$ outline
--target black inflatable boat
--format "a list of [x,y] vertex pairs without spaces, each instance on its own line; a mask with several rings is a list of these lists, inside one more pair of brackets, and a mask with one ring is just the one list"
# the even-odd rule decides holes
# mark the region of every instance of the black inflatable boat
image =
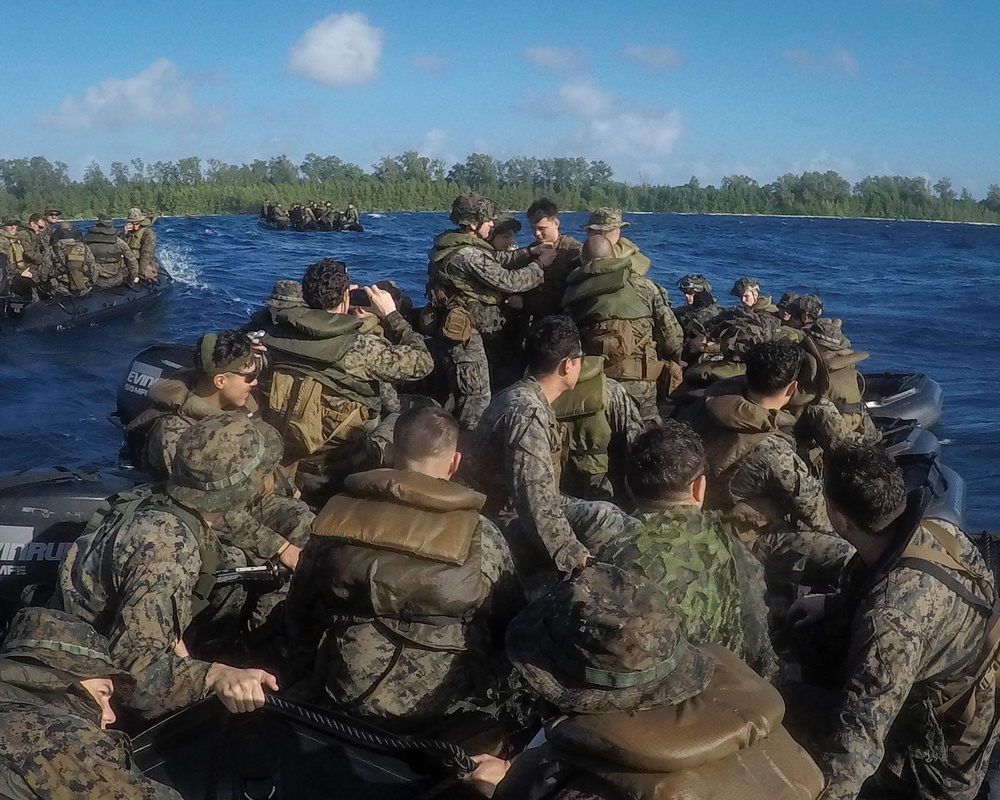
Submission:
[[923,374],[907,374],[882,372],[863,374],[865,386],[863,398],[869,414],[875,419],[891,418],[912,420],[925,429],[932,429],[940,420],[943,403],[943,390],[937,382]]
[[352,223],[347,222],[336,225],[327,225],[320,223],[312,223],[304,225],[296,225],[290,222],[288,223],[279,222],[274,220],[259,218],[258,225],[262,228],[270,230],[303,232],[308,231],[331,232],[364,232],[364,228],[360,222]]
[[158,271],[158,281],[154,283],[146,282],[119,286],[112,289],[94,289],[87,296],[72,298],[56,298],[28,303],[12,298],[7,298],[5,312],[0,317],[0,326],[24,331],[57,330],[97,322],[111,317],[133,315],[154,305],[173,285],[173,278],[161,266]]

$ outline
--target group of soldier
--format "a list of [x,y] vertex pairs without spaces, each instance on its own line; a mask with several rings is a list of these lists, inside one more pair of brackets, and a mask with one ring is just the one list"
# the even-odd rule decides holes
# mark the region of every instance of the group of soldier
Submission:
[[259,215],[261,220],[280,228],[292,228],[296,230],[341,230],[359,225],[359,212],[353,203],[348,203],[343,212],[329,201],[321,203],[316,200],[304,204],[295,202],[286,210],[281,203],[265,200],[261,207]]
[[[267,691],[349,713],[393,732],[452,740],[476,753],[469,786],[495,798],[975,798],[998,736],[998,602],[989,570],[970,540],[952,524],[925,518],[926,492],[908,489],[861,402],[856,353],[817,295],[787,295],[773,305],[750,277],[736,281],[733,309],[718,304],[704,275],[679,280],[687,304],[674,311],[616,208],[591,213],[583,243],[561,233],[557,207],[543,198],[527,209],[534,243],[517,249],[510,219],[485,197],[464,193],[452,206],[454,228],[435,238],[430,254],[426,305],[418,309],[389,281],[358,289],[343,263],[328,257],[308,267],[301,280],[282,280],[244,329],[205,334],[197,343],[193,368],[159,379],[127,433],[133,460],[157,483],[111,498],[67,553],[49,609],[26,608],[15,619],[0,657],[0,693],[5,699],[0,784],[13,797],[70,797],[66,786],[135,785],[148,797],[176,797],[131,770],[120,740],[101,730],[113,719],[106,696],[117,689],[128,714],[150,719],[215,693],[233,713],[261,708]],[[267,565],[291,577],[285,586],[255,592],[214,581],[221,567]]]
[[27,303],[41,299],[85,296],[95,289],[110,289],[118,286],[157,281],[158,273],[155,257],[156,235],[152,228],[153,221],[135,206],[129,210],[123,230],[119,232],[112,218],[102,214],[85,235],[68,222],[60,220],[61,212],[56,206],[47,206],[43,214],[32,214],[26,224],[14,217],[3,220],[0,230],[0,255],[5,255],[6,271],[3,283],[7,293]]

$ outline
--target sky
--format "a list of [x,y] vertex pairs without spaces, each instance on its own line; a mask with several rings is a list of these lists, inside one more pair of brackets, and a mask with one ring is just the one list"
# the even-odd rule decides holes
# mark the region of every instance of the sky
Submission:
[[74,178],[94,159],[108,172],[111,161],[172,160],[194,155],[236,163],[285,154],[298,164],[306,154],[334,155],[368,169],[380,158],[412,150],[451,164],[476,151],[504,159],[518,155],[583,157],[608,161],[620,181],[679,184],[696,175],[704,185],[740,173],[766,184],[783,173],[833,169],[853,182],[873,173],[944,178],[982,198],[990,183],[1000,183],[1000,163],[995,154],[1000,117],[1000,4],[992,0],[775,0],[754,3],[722,0],[484,4],[374,0],[365,3],[151,0],[130,4],[92,0],[38,14],[5,14],[0,67],[0,159],[40,155],[67,163]]

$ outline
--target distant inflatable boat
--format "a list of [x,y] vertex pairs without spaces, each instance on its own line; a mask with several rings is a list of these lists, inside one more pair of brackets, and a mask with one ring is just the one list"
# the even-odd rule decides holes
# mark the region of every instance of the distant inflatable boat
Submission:
[[154,283],[141,281],[136,284],[123,285],[110,289],[94,289],[86,296],[54,298],[28,303],[12,298],[7,298],[5,314],[0,315],[0,327],[26,331],[58,330],[90,324],[114,317],[131,315],[152,307],[172,288],[174,281],[166,270],[160,266],[158,273],[158,281]]
[[309,231],[332,232],[364,232],[364,228],[360,222],[348,222],[339,224],[335,226],[327,225],[320,223],[310,223],[302,225],[298,225],[291,223],[287,223],[269,219],[259,218],[258,225],[263,228],[270,230],[283,231],[293,231],[300,232]]

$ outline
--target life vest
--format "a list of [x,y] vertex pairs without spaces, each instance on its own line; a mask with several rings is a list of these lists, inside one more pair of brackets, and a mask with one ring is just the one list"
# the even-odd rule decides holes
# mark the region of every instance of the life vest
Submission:
[[605,373],[613,379],[656,381],[664,366],[657,356],[655,342],[652,335],[652,309],[633,286],[630,262],[619,257],[596,260],[572,271],[567,278],[567,288],[563,298],[563,306],[567,308],[580,328],[585,350],[592,355],[605,356]]
[[451,259],[457,252],[467,247],[475,247],[495,255],[495,250],[490,244],[476,235],[455,230],[441,233],[434,241],[432,248],[429,252],[428,276],[426,295],[433,306],[437,308],[449,308],[458,305],[465,305],[467,301],[476,301],[485,305],[496,306],[501,305],[506,298],[504,294],[482,282],[472,275],[461,275],[451,266]]
[[646,274],[650,270],[651,263],[650,259],[643,255],[639,249],[635,244],[622,235],[614,246],[615,257],[628,260],[631,271],[636,274],[641,276]]
[[331,443],[358,440],[376,424],[382,411],[377,381],[362,380],[342,370],[339,366],[344,356],[362,333],[373,331],[378,326],[377,319],[363,320],[352,315],[338,314],[303,307],[290,309],[279,315],[279,325],[263,339],[274,359],[264,418],[281,432],[286,444],[285,463],[291,463]]
[[26,267],[24,259],[24,246],[22,241],[16,236],[11,236],[6,233],[2,233],[6,246],[6,253],[8,261],[7,267],[10,274],[20,274]]
[[607,377],[604,371],[604,359],[599,356],[585,356],[579,378],[575,387],[559,396],[552,404],[557,419],[563,428],[563,433],[558,461],[560,468],[569,463],[579,472],[590,475],[606,474],[609,467],[608,451],[612,436],[612,430],[607,417],[608,395]]
[[546,742],[539,751],[528,750],[516,759],[510,772],[498,789],[497,799],[562,797],[561,790],[577,791],[580,795],[630,800],[715,800],[734,796],[744,800],[813,800],[825,787],[821,771],[805,750],[794,741],[782,725],[785,707],[779,693],[731,652],[718,645],[703,645],[716,662],[711,680],[700,694],[679,704],[631,713],[621,712],[557,717],[545,726]]
[[458,653],[468,649],[470,621],[487,597],[490,587],[483,574],[479,528],[484,496],[460,485],[417,473],[388,469],[380,469],[351,475],[344,483],[345,492],[332,498],[313,521],[312,535],[335,540],[341,545],[332,552],[329,576],[339,608],[331,627],[370,623],[381,629],[399,647]]
[[138,258],[143,237],[149,228],[149,224],[140,223],[140,227],[124,236],[124,239],[135,255]]
[[[208,607],[210,594],[216,583],[215,573],[221,557],[221,546],[215,535],[197,515],[155,491],[155,487],[147,485],[119,493],[103,501],[91,517],[83,534],[73,546],[82,554],[97,544],[103,544],[103,559],[102,572],[111,578],[118,533],[128,526],[140,510],[153,509],[167,513],[177,518],[195,539],[200,555],[199,573],[192,594],[192,618]],[[117,612],[117,607],[108,606],[93,623],[97,630],[107,630]]]
[[119,234],[113,226],[94,225],[88,232],[84,240],[93,253],[96,261],[100,264],[115,265],[116,267],[122,263],[122,253],[118,245]]

